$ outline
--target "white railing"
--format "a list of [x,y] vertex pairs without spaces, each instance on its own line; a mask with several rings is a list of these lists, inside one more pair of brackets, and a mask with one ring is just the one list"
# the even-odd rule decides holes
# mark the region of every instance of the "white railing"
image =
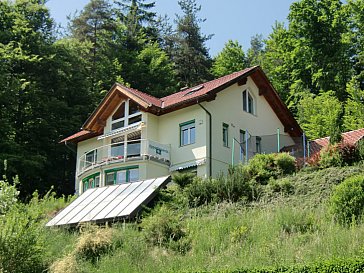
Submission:
[[123,141],[98,147],[94,149],[87,152],[78,158],[77,165],[77,175],[80,175],[85,172],[101,165],[111,164],[115,163],[141,159],[153,159],[158,160],[166,164],[170,165],[170,146],[168,145],[162,144],[155,141],[143,139],[139,139],[137,140]]

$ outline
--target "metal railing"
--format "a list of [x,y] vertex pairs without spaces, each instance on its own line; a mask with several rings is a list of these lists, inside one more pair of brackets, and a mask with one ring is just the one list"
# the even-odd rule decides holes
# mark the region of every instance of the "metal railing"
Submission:
[[170,164],[170,145],[162,144],[152,140],[144,139],[136,139],[138,140],[123,141],[102,146],[96,148],[87,152],[78,158],[77,165],[77,175],[80,175],[85,172],[98,166],[135,160],[142,159],[154,159],[162,162],[168,165]]

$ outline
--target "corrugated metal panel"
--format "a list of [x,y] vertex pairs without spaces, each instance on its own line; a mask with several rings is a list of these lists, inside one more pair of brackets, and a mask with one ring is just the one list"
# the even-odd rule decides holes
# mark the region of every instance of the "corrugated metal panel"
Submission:
[[127,183],[99,188],[89,189],[75,200],[58,214],[50,221],[45,226],[77,225],[78,223],[89,222],[105,222],[109,220],[116,220],[120,218],[129,218],[134,216],[140,209],[144,205],[151,201],[157,193],[156,190],[166,185],[170,181],[170,176],[163,177],[136,182]]

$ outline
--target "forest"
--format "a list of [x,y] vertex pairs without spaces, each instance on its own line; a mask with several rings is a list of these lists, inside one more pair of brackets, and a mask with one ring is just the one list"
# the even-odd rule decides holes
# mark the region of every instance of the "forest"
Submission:
[[17,186],[24,201],[36,190],[42,195],[52,187],[59,194],[72,194],[74,189],[75,147],[59,144],[60,140],[76,132],[115,82],[130,86],[157,97],[161,97],[177,91],[186,86],[192,86],[251,66],[260,65],[283,100],[295,116],[309,139],[330,136],[336,141],[341,132],[364,127],[364,0],[298,0],[291,5],[287,24],[276,22],[267,38],[259,34],[251,38],[251,47],[245,50],[237,41],[227,40],[225,46],[216,56],[210,56],[206,43],[213,33],[203,34],[200,28],[206,18],[200,18],[199,13],[202,7],[194,0],[179,0],[180,12],[174,19],[154,12],[155,1],[133,0],[91,0],[82,11],[69,18],[67,30],[63,31],[57,26],[45,4],[46,0],[0,1],[0,163],[0,172],[21,181]]

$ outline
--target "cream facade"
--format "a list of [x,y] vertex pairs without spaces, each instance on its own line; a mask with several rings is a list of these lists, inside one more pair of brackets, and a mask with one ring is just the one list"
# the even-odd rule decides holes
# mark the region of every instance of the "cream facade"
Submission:
[[[96,136],[78,142],[77,151],[76,192],[81,193],[88,188],[147,179],[164,176],[172,172],[185,170],[194,172],[200,177],[216,176],[222,172],[226,172],[229,166],[240,161],[245,161],[247,154],[239,143],[248,139],[248,136],[254,136],[249,141],[254,153],[266,153],[278,151],[276,141],[263,140],[260,136],[275,134],[278,130],[287,136],[280,143],[280,148],[294,144],[294,139],[287,133],[283,132],[288,128],[277,115],[272,103],[263,94],[262,88],[256,84],[257,80],[250,76],[246,76],[243,81],[230,82],[227,86],[218,90],[209,99],[199,100],[199,95],[194,93],[193,89],[182,96],[193,96],[193,100],[186,100],[186,104],[164,112],[151,111],[145,106],[138,104],[133,97],[123,96],[118,98],[118,102],[108,107],[99,107],[94,115],[101,121],[102,131]],[[102,117],[103,111],[108,111],[108,117]],[[168,97],[160,103],[163,110],[163,103],[168,101]],[[205,94],[211,94],[209,89]],[[202,84],[199,88],[204,89]]]

